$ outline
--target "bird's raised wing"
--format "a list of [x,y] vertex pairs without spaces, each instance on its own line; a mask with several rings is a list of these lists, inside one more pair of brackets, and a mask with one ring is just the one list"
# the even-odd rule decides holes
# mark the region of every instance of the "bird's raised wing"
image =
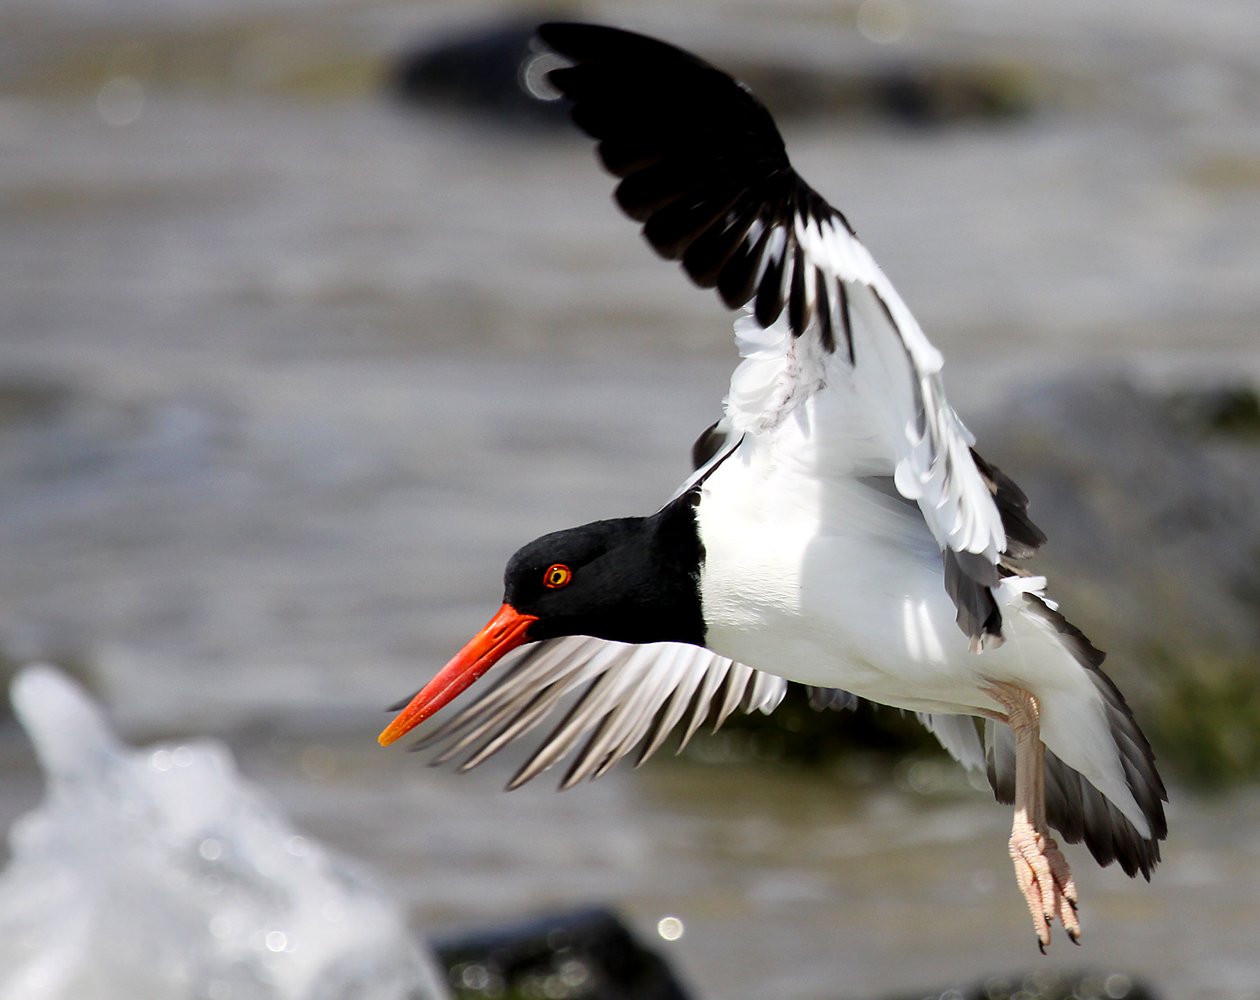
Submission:
[[1014,483],[972,451],[973,438],[948,402],[941,381],[942,358],[843,216],[802,180],[792,167],[777,127],[766,108],[738,81],[694,56],[660,41],[609,27],[556,23],[541,26],[540,37],[573,65],[551,71],[550,80],[572,103],[572,117],[597,142],[601,162],[619,179],[615,200],[660,255],[678,261],[698,286],[716,289],[727,306],[747,309],[735,332],[743,360],[732,378],[726,417],[733,433],[769,433],[798,405],[828,385],[852,398],[841,410],[848,425],[837,433],[876,451],[862,456],[866,473],[892,476],[899,494],[916,503],[945,557],[945,583],[959,611],[959,624],[978,648],[1001,639],[1001,616],[991,590],[1000,582],[1002,558],[1028,556],[1045,538],[1026,516],[1026,498]]

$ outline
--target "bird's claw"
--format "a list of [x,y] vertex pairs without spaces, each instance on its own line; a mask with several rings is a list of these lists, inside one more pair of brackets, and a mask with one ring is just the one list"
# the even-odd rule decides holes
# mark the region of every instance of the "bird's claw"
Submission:
[[1076,888],[1067,862],[1053,839],[1027,824],[1012,831],[1010,850],[1018,885],[1027,903],[1034,922],[1039,948],[1043,954],[1051,942],[1051,926],[1057,917],[1071,941],[1080,944],[1081,927],[1077,915],[1078,908]]

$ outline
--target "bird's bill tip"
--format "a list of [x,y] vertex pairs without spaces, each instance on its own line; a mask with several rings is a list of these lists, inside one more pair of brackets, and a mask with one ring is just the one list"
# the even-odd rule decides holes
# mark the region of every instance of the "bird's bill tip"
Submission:
[[536,616],[520,613],[506,602],[494,616],[464,647],[402,710],[377,738],[381,746],[389,746],[452,701],[507,653],[528,641],[528,627],[538,620]]

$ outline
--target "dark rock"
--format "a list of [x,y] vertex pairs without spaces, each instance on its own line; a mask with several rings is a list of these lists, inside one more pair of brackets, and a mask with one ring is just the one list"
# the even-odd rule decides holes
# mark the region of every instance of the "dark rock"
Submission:
[[1136,978],[1118,971],[1063,972],[1050,969],[1041,969],[1036,971],[1006,976],[990,976],[971,985],[908,995],[897,1000],[1124,1000],[1155,1000],[1155,995]]
[[839,118],[890,120],[909,127],[934,127],[975,122],[995,124],[1028,117],[1037,110],[1044,85],[1030,66],[939,62],[925,58],[895,62],[838,60],[830,66],[802,66],[752,59],[740,62],[723,60],[722,67],[751,88],[780,121],[813,117],[834,121]]
[[794,764],[807,767],[828,766],[842,758],[847,762],[860,763],[863,756],[868,762],[877,757],[895,758],[936,754],[940,744],[912,715],[855,698],[841,701],[831,706],[803,686],[792,683],[782,703],[770,715],[733,713],[715,734],[702,730],[684,751],[684,756],[710,763],[744,763],[754,761]]
[[0,435],[12,428],[50,420],[64,411],[72,395],[71,389],[64,385],[45,381],[17,378],[0,381]]
[[439,961],[446,966],[451,989],[456,1000],[492,997],[504,1000],[544,997],[560,1000],[687,1000],[688,995],[662,957],[645,948],[612,912],[598,908],[538,917],[524,922],[438,941],[432,945]]
[[1245,385],[1227,385],[1212,388],[1178,390],[1170,396],[1168,402],[1171,416],[1188,429],[1201,434],[1260,439],[1260,394],[1253,387]]
[[[1222,422],[1235,427],[1233,414],[1247,409],[1249,396],[1235,392],[1166,395],[1118,378],[1092,377],[1045,384],[1019,394],[986,420],[973,421],[985,458],[1003,468],[1031,497],[1029,513],[1050,538],[1032,565],[1050,577],[1050,591],[1069,618],[1109,654],[1105,667],[1124,691],[1160,755],[1185,774],[1210,783],[1260,776],[1260,481],[1260,442],[1233,436],[1221,444],[1209,433]],[[1227,401],[1229,405],[1187,404],[1189,398]]]
[[567,123],[567,106],[544,80],[545,72],[559,63],[535,36],[537,25],[551,18],[544,11],[532,16],[516,18],[458,32],[439,39],[425,41],[398,59],[390,78],[391,91],[403,102],[446,106],[491,117],[505,124]]
[[1018,118],[1030,114],[1036,105],[1028,75],[1018,71],[992,66],[897,67],[886,70],[876,79],[874,106],[907,124],[928,126],[960,121]]

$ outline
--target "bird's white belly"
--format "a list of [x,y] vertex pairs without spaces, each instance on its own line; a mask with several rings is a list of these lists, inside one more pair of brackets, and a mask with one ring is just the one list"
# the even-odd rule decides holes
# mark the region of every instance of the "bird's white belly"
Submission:
[[[885,575],[868,573],[854,579],[851,587],[831,587],[819,594],[806,584],[798,595],[766,589],[749,598],[749,589],[710,584],[705,587],[706,646],[745,664],[806,684],[842,688],[880,703],[925,711],[988,707],[991,701],[978,693],[984,682],[980,659],[969,652],[967,639],[955,625],[939,574],[931,581],[942,590],[939,598],[920,588],[899,586]],[[803,565],[815,559],[843,567],[844,546],[821,545],[804,554]]]
[[835,514],[823,522],[811,515],[809,498],[795,509],[749,511],[750,493],[723,489],[721,497],[706,496],[701,505],[701,536],[706,551],[700,587],[709,648],[751,666],[805,684],[841,688],[880,703],[921,711],[966,711],[994,706],[982,690],[991,657],[975,657],[954,621],[955,610],[944,589],[939,550],[912,508],[852,480],[832,487],[827,509]]

